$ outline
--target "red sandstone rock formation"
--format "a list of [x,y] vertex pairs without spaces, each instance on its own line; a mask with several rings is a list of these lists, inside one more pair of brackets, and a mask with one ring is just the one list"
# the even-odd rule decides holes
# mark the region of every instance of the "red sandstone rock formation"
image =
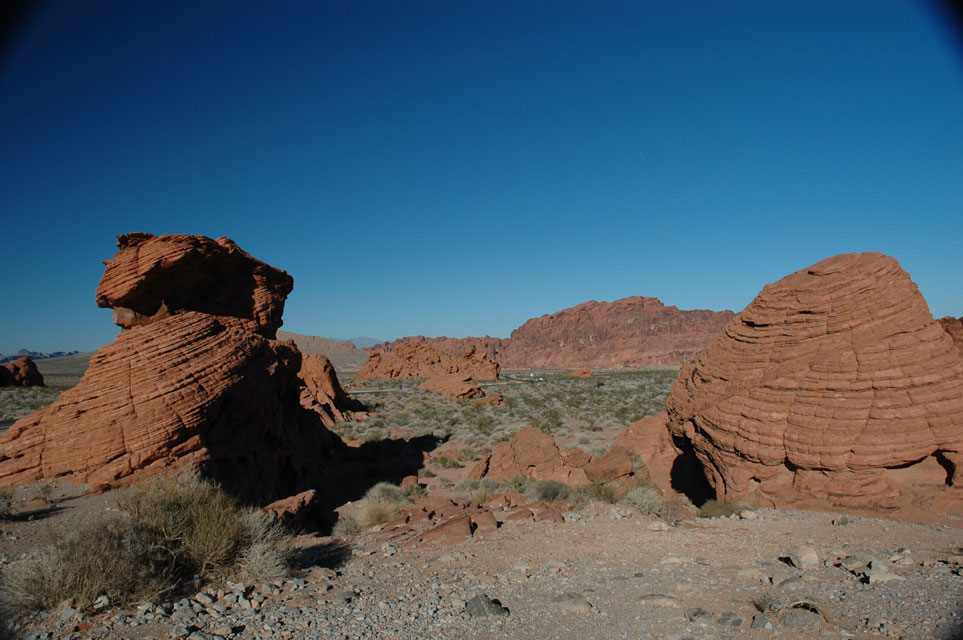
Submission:
[[719,499],[753,496],[763,503],[788,506],[812,497],[826,505],[887,507],[898,506],[912,477],[916,498],[930,490],[943,503],[961,507],[958,492],[941,489],[942,483],[960,486],[963,475],[963,361],[951,338],[932,317],[918,289],[894,259],[877,253],[837,255],[766,286],[753,302],[681,371],[668,397],[669,426],[677,444],[694,451]]
[[12,362],[0,366],[0,386],[44,386],[44,378],[31,358],[24,356]]
[[337,422],[353,420],[364,414],[364,406],[346,394],[340,384],[331,362],[324,355],[303,355],[299,375],[304,384],[301,395],[301,403],[304,407],[312,410],[320,415],[325,426],[332,427]]
[[472,404],[479,405],[488,405],[499,406],[504,403],[504,395],[499,393],[489,397],[485,397],[474,400]]
[[325,484],[342,447],[341,441],[324,427],[321,415],[300,406],[302,358],[294,346],[272,339],[293,280],[285,273],[254,259],[226,239],[215,241],[199,236],[120,235],[118,253],[107,264],[97,295],[99,305],[122,305],[121,324],[125,328],[115,342],[96,352],[84,377],[53,404],[15,423],[0,438],[0,486],[46,479],[75,479],[97,484],[136,479],[166,467],[193,463],[243,500],[261,504]]
[[281,325],[285,298],[293,288],[293,279],[285,272],[274,268],[252,257],[227,238],[211,239],[203,236],[176,234],[157,236],[144,233],[132,233],[118,236],[119,250],[112,260],[105,262],[105,272],[96,293],[97,306],[114,309],[115,324],[125,327],[149,323],[150,319],[182,311],[194,311],[233,318],[249,330],[272,339]]
[[569,368],[588,367],[613,367],[684,363],[718,333],[734,315],[731,311],[683,310],[662,304],[658,299],[649,297],[629,297],[609,303],[592,301],[548,315],[531,319],[515,330],[509,339],[471,337],[463,339],[411,337],[380,345],[371,350],[386,353],[414,344],[427,345],[449,354],[460,353],[469,348],[487,352],[503,366],[512,369],[547,367]]
[[948,334],[953,338],[954,342],[963,354],[963,317],[959,318],[955,318],[948,316],[940,319],[939,321]]
[[570,377],[579,378],[591,378],[592,374],[591,369],[584,367],[571,372],[567,375]]
[[419,389],[437,392],[460,399],[480,398],[484,398],[484,393],[471,376],[459,373],[449,375],[437,376],[429,379],[419,385]]
[[470,350],[466,351],[459,357],[437,351],[426,344],[411,344],[402,346],[384,354],[376,352],[371,355],[356,377],[360,379],[371,378],[428,378],[458,373],[467,375],[479,380],[496,380],[500,369],[500,364],[489,359],[486,354]]

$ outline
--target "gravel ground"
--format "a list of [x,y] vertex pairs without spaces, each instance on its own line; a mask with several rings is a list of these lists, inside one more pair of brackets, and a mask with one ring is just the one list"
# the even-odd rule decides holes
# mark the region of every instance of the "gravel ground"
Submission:
[[[302,568],[295,577],[272,585],[214,584],[190,597],[118,611],[106,606],[100,614],[86,617],[68,607],[23,621],[20,636],[34,638],[473,638],[633,638],[963,638],[963,577],[959,574],[963,541],[957,526],[915,524],[823,513],[765,510],[729,519],[697,520],[674,528],[623,508],[598,504],[567,514],[567,523],[506,523],[493,533],[448,546],[406,547],[375,532],[343,538],[303,539]],[[0,548],[9,562],[33,532],[68,517],[65,508],[42,522],[4,522]],[[87,496],[70,501],[74,511],[104,509],[108,496]]]

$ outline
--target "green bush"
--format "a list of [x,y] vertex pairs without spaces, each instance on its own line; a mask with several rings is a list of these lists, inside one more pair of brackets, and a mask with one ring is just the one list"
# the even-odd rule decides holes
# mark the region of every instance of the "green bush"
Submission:
[[578,487],[574,496],[577,502],[581,503],[588,502],[598,502],[612,504],[617,501],[617,490],[613,487],[601,483],[593,480],[590,484]]
[[527,489],[526,494],[534,500],[546,502],[553,502],[562,501],[568,499],[571,493],[571,489],[563,483],[552,480],[535,480]]
[[196,575],[207,578],[219,575],[245,576],[252,580],[273,580],[285,575],[290,554],[290,538],[262,512],[239,508],[217,485],[192,473],[182,473],[160,479],[120,494],[116,515],[80,528],[39,549],[22,561],[11,566],[4,576],[3,597],[7,604],[20,611],[49,609],[66,600],[72,600],[77,608],[89,609],[98,597],[106,595],[113,606],[124,606],[157,598],[176,592]]

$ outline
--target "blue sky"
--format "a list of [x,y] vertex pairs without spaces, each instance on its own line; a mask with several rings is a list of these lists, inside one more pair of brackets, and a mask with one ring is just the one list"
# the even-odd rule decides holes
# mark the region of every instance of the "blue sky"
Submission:
[[894,255],[916,280],[935,315],[963,315],[963,48],[943,17],[925,2],[802,2],[135,2],[49,2],[26,20],[0,62],[0,206],[3,212],[3,276],[0,280],[0,354],[25,347],[36,350],[93,349],[113,339],[110,311],[96,309],[93,293],[119,232],[190,233],[231,237],[248,252],[294,275],[295,289],[286,306],[285,329],[324,336],[505,335],[527,319],[587,301],[646,294],[682,308],[743,309],[766,283],[836,253],[872,250]]

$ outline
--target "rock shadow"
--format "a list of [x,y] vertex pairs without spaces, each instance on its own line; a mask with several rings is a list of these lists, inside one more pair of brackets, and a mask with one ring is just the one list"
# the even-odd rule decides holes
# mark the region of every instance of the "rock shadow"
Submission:
[[345,566],[352,556],[352,550],[350,545],[340,540],[320,541],[316,544],[295,550],[289,561],[292,567],[300,569],[316,566],[335,570]]
[[670,470],[670,482],[673,489],[689,498],[696,507],[700,507],[710,500],[716,498],[716,494],[707,479],[702,464],[697,458],[693,449],[689,446],[687,441],[675,441],[675,445],[682,451],[675,459]]

